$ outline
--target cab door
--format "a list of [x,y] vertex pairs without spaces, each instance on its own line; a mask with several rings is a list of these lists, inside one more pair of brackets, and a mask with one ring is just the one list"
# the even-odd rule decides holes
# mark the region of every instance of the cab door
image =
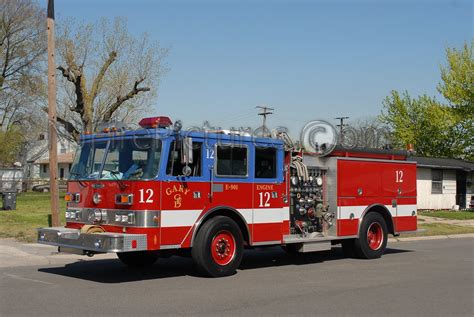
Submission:
[[[189,238],[192,228],[202,212],[206,207],[207,201],[208,183],[205,183],[205,172],[203,169],[203,141],[195,138],[192,141],[192,163],[187,164],[183,164],[181,160],[183,150],[182,145],[172,141],[165,147],[164,158],[162,162],[162,179],[160,193],[161,191],[161,246],[171,246],[182,245],[185,239]],[[189,175],[186,175],[186,168],[190,170]]]

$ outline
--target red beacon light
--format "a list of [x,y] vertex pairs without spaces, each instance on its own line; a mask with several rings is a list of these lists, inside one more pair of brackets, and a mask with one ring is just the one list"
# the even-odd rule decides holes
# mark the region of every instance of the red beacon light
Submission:
[[170,118],[168,117],[162,116],[158,116],[160,117],[155,117],[143,118],[139,123],[140,127],[147,129],[152,128],[166,128],[171,126],[172,122]]

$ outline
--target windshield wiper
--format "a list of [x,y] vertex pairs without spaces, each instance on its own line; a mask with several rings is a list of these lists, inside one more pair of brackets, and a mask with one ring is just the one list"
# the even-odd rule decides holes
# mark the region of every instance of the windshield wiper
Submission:
[[122,180],[117,177],[117,174],[121,172],[115,171],[113,171],[104,169],[103,171],[109,172],[110,174],[117,183],[119,186],[121,190],[123,190],[127,188],[129,186],[122,181]]

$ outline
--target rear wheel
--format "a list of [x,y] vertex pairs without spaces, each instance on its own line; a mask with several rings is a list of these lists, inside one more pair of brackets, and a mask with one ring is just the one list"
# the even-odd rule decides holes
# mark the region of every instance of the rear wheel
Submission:
[[192,250],[192,256],[200,272],[207,276],[216,277],[228,276],[234,274],[237,268],[240,264],[243,256],[243,240],[241,231],[237,224],[230,218],[222,216],[217,216],[204,223],[197,233]]
[[158,253],[151,251],[136,251],[132,252],[126,252],[116,253],[121,262],[131,267],[138,267],[151,266],[157,261],[158,257]]
[[387,243],[388,233],[387,226],[383,216],[378,213],[370,212],[364,218],[360,228],[359,238],[354,240],[354,251],[359,258],[372,259],[381,257],[385,251]]

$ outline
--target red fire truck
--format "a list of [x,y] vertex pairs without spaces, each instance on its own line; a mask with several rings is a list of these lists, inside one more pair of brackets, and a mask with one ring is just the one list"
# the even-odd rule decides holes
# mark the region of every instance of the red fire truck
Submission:
[[152,265],[159,256],[180,255],[191,255],[200,271],[206,275],[215,277],[233,274],[242,260],[244,248],[279,245],[289,252],[310,252],[331,249],[332,245],[341,243],[346,256],[371,259],[381,257],[386,248],[388,234],[396,235],[417,229],[416,187],[416,164],[406,160],[406,152],[336,150],[323,157],[288,147],[283,138],[259,138],[222,131],[184,131],[174,128],[167,116],[141,119],[139,130],[130,130],[109,126],[99,133],[83,135],[72,167],[66,197],[66,227],[42,228],[38,230],[38,242],[59,247],[59,251],[91,255],[113,251],[123,263],[131,266]]

